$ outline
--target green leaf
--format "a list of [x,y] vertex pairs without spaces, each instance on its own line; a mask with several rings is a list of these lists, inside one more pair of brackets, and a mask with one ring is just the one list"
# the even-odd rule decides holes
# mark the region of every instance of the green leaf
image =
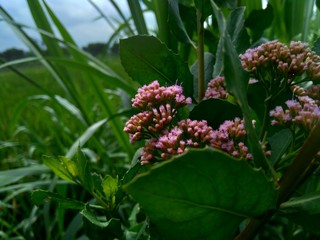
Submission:
[[317,55],[320,55],[320,38],[318,38],[314,43],[312,49],[312,51],[316,52]]
[[[74,179],[72,175],[64,164],[63,158],[61,157],[58,158],[60,159],[56,159],[50,156],[43,156],[43,158],[42,159],[44,164],[48,167],[59,177],[65,180],[70,182],[74,182]],[[70,159],[69,161],[71,161]]]
[[247,32],[245,27],[244,26],[244,14],[245,8],[243,7],[239,7],[232,11],[227,20],[226,27],[227,32],[228,32],[231,37],[232,41],[236,48],[238,53],[241,53],[248,49],[250,45],[250,40]]
[[123,232],[121,228],[121,221],[118,219],[112,218],[108,221],[105,216],[100,216],[87,207],[80,212],[83,216],[84,228],[87,236],[91,239],[101,240],[105,240],[122,239],[122,236]]
[[206,0],[194,0],[195,6],[198,11],[200,11],[201,15],[201,21],[204,22],[208,16],[212,15],[212,9],[210,3],[210,1]]
[[245,26],[249,28],[252,31],[253,35],[253,41],[257,41],[263,34],[263,33],[267,28],[271,26],[274,16],[273,12],[273,8],[271,4],[268,4],[266,9],[253,10],[249,15],[245,22]]
[[267,175],[275,175],[272,167],[262,151],[257,134],[252,124],[252,114],[248,104],[247,93],[247,89],[249,78],[248,72],[245,72],[241,65],[239,57],[232,43],[230,36],[226,33],[224,36],[224,70],[226,87],[232,94],[235,98],[241,109],[243,113],[245,127],[249,142],[250,146],[250,151],[252,152],[254,161],[257,167],[262,167],[266,171]]
[[210,148],[203,149],[191,149],[186,153],[167,161],[152,167],[150,171],[137,176],[133,181],[124,187],[142,207],[165,239],[232,239],[241,221],[248,217],[256,217],[268,210],[274,208],[276,203],[277,193],[272,182],[267,181],[262,171],[255,170],[244,161],[240,161],[220,151]]
[[108,175],[103,179],[102,184],[103,191],[106,197],[112,201],[114,205],[114,197],[117,192],[118,188],[118,179],[111,177],[113,176]]
[[142,151],[142,148],[139,148],[134,155],[133,159],[132,160],[130,168],[127,171],[124,175],[121,180],[121,185],[127,184],[129,182],[135,177],[140,170],[141,170],[142,166],[139,159],[141,155]]
[[316,6],[318,9],[319,11],[320,9],[320,0],[316,0]]
[[213,73],[213,77],[215,77],[222,74],[223,68],[223,37],[222,37],[225,31],[226,26],[226,22],[222,12],[215,3],[215,2],[211,0],[211,4],[214,12],[215,17],[216,17],[219,29],[221,36],[219,40],[215,57],[216,61],[215,62]]
[[[209,99],[201,102],[196,106],[193,109],[190,113],[190,114],[189,118],[193,120],[206,120],[210,126],[211,126],[215,129],[219,127],[225,120],[232,120],[237,117],[242,118],[242,114],[241,110],[238,106],[231,103],[225,100],[221,99]],[[202,113],[206,113],[205,115]]]
[[282,203],[280,207],[280,211],[287,217],[294,222],[302,226],[307,230],[316,233],[320,233],[319,225],[320,219],[320,192],[316,192],[307,194],[301,197],[292,198],[287,202]]
[[145,22],[145,18],[139,1],[135,1],[127,0],[128,5],[137,31],[139,35],[140,34],[148,34],[148,30]]
[[31,197],[33,203],[38,206],[43,204],[47,201],[53,201],[57,203],[58,203],[59,206],[66,209],[80,209],[78,210],[84,209],[85,205],[85,204],[79,201],[77,201],[73,199],[66,198],[62,196],[59,194],[43,190],[39,189],[34,191],[33,190]]
[[0,187],[16,182],[25,177],[28,176],[36,174],[40,174],[48,172],[49,170],[46,166],[42,165],[35,165],[28,167],[24,167],[15,169],[0,171]]
[[121,61],[126,71],[134,80],[139,82],[142,85],[147,84],[155,80],[158,80],[160,84],[182,84],[182,85],[187,96],[192,96],[193,88],[193,79],[187,64],[176,54],[169,50],[166,45],[161,42],[156,38],[152,36],[134,36],[120,41],[120,53]]
[[293,140],[293,135],[290,129],[284,129],[279,132],[278,132],[269,138],[269,142],[271,146],[271,151],[270,162],[274,164],[275,163],[279,160],[286,151],[288,147],[289,147]]
[[79,179],[80,179],[82,184],[84,188],[90,192],[90,193],[93,192],[94,185],[91,173],[90,168],[89,162],[79,147],[77,153],[75,162],[78,168],[79,175]]
[[179,1],[177,0],[169,0],[168,3],[169,14],[168,19],[168,23],[170,27],[171,30],[177,39],[182,42],[187,44],[191,44],[192,46],[196,48],[193,41],[190,38],[184,25],[180,16],[179,7]]

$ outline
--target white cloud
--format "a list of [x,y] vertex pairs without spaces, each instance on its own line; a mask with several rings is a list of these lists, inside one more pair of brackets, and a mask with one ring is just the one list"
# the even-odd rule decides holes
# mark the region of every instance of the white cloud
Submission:
[[[95,20],[100,15],[93,6],[86,0],[47,0],[46,2],[67,29],[78,45],[83,46],[91,42],[106,42],[113,31],[109,24],[103,19]],[[28,7],[26,0],[0,0],[0,6],[12,16],[15,21],[31,26],[35,26]],[[0,24],[0,51],[13,47],[27,49],[24,45],[5,22],[1,21]],[[119,17],[116,11],[109,1],[103,0],[94,0],[94,1],[109,19],[119,18]],[[118,0],[116,2],[124,13],[128,14],[129,11],[125,0]],[[33,31],[28,31],[32,38],[40,39],[38,34]]]

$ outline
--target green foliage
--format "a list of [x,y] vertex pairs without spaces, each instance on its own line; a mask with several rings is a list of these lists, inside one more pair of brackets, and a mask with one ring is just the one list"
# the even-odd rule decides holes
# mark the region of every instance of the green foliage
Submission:
[[[319,55],[319,11],[314,9],[315,4],[319,9],[319,1],[306,1],[292,0],[284,1],[270,0],[266,8],[262,10],[262,1],[179,0],[129,1],[130,17],[123,13],[117,1],[109,0],[122,22],[110,17],[91,0],[89,2],[114,31],[105,46],[107,50],[120,35],[120,56],[98,59],[79,48],[60,19],[45,1],[26,0],[45,48],[39,46],[30,36],[25,26],[20,24],[0,6],[0,15],[32,52],[31,57],[0,63],[0,94],[5,101],[1,101],[0,140],[0,197],[0,238],[9,239],[207,239],[298,239],[300,233],[306,239],[316,239],[319,235],[319,194],[318,157],[320,134],[320,122],[308,132],[301,128],[289,126],[279,127],[271,126],[269,112],[275,106],[285,106],[284,101],[296,97],[288,85],[284,92],[278,92],[277,85],[272,93],[265,91],[265,86],[260,82],[252,84],[248,81],[252,75],[243,70],[238,54],[269,40],[278,39],[286,43],[292,40],[300,40],[314,43],[312,49]],[[243,144],[248,144],[252,159],[245,162],[215,148],[189,149],[183,154],[153,165],[140,166],[140,157],[144,152],[143,143],[131,143],[123,129],[127,118],[136,113],[130,106],[129,100],[136,92],[137,87],[148,84],[157,79],[162,86],[181,85],[185,95],[192,98],[192,104],[178,111],[176,119],[206,120],[215,131],[226,120],[232,120],[236,117],[244,119],[246,135]],[[227,99],[202,99],[206,85],[216,76],[224,76],[229,95]],[[158,29],[148,29],[146,12],[154,13]],[[258,80],[266,73],[261,72],[254,77]],[[306,87],[312,83],[307,82],[299,87]]]
[[128,74],[142,85],[150,82],[156,79],[162,84],[170,83],[171,84],[179,83],[183,86],[188,96],[192,96],[193,85],[191,73],[187,65],[178,55],[174,53],[156,38],[151,36],[135,36],[130,38],[121,40],[120,45],[120,55],[122,63]]
[[[239,106],[233,104],[225,100],[219,99],[208,99],[201,102],[196,106],[193,108],[189,115],[190,119],[197,120],[201,120],[203,119],[207,121],[209,125],[213,127],[215,129],[219,127],[225,120],[232,120],[237,117],[241,118],[242,117],[242,113],[239,107]],[[208,113],[204,116],[203,117],[203,112]],[[211,110],[214,109],[214,111]]]
[[294,222],[304,227],[310,231],[317,233],[319,233],[319,227],[318,222],[320,211],[319,205],[320,198],[319,192],[311,193],[305,195],[301,197],[297,197],[293,198],[289,201],[282,204],[279,210],[287,217]]
[[246,162],[237,160],[221,152],[209,148],[202,150],[191,150],[184,154],[160,165],[155,166],[149,171],[140,175],[125,187],[130,194],[139,202],[144,210],[155,224],[159,232],[164,238],[175,239],[231,239],[234,235],[238,226],[245,218],[258,216],[265,211],[275,207],[277,193],[272,182],[267,181],[263,173],[252,169]]

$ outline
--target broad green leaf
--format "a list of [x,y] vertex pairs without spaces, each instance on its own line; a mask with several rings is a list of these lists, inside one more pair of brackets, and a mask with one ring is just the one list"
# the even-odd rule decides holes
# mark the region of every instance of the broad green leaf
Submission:
[[278,132],[269,138],[269,142],[271,146],[271,151],[270,162],[274,164],[275,163],[279,160],[286,151],[288,147],[289,147],[293,140],[293,135],[290,129],[284,129],[279,132]]
[[169,14],[168,19],[168,23],[170,27],[171,30],[177,39],[182,42],[187,44],[191,44],[195,49],[196,47],[193,41],[191,40],[185,27],[182,21],[179,10],[179,1],[177,0],[169,0],[168,3]]
[[[210,126],[211,126],[215,129],[219,127],[225,120],[232,120],[237,117],[242,118],[242,114],[241,110],[238,106],[231,103],[225,100],[221,99],[209,99],[201,102],[196,106],[193,109],[190,113],[190,114],[189,118],[193,120],[206,120]],[[205,115],[202,113],[206,113]]]
[[320,233],[319,225],[320,221],[320,192],[316,192],[307,194],[301,197],[297,197],[293,198],[288,201],[281,204],[280,208],[280,212],[282,213],[291,220],[296,223],[302,226],[307,230],[316,233]]
[[267,28],[271,26],[274,17],[272,5],[269,2],[266,9],[253,10],[249,15],[245,22],[245,26],[249,28],[252,32],[253,36],[253,41],[257,41],[263,34],[263,33]]
[[43,190],[39,189],[34,191],[33,190],[31,197],[33,203],[38,206],[43,204],[47,201],[53,201],[57,203],[58,203],[59,206],[66,209],[80,209],[78,210],[84,209],[85,205],[85,204],[79,201],[77,201],[73,199],[66,198],[62,196],[59,194]]
[[262,171],[254,170],[247,162],[238,160],[220,151],[210,148],[203,149],[191,149],[186,153],[175,158],[152,167],[150,171],[139,175],[130,183],[124,186],[128,193],[138,202],[165,239],[232,239],[237,230],[239,225],[245,218],[258,216],[266,211],[275,207],[277,194],[273,183],[268,181]]
[[24,167],[13,169],[8,170],[0,171],[0,187],[10,184],[14,183],[27,176],[31,176],[32,175],[45,173],[49,172],[49,170],[46,166],[42,165],[35,165],[28,167]]
[[193,79],[187,64],[176,54],[169,50],[166,45],[161,42],[156,38],[152,36],[134,36],[120,41],[120,55],[122,63],[126,71],[134,80],[139,82],[142,85],[147,84],[155,80],[158,80],[160,84],[182,84],[182,85],[187,96],[192,96],[193,88]]
[[71,182],[74,182],[74,178],[67,168],[64,164],[62,159],[61,158],[57,159],[54,158],[49,156],[43,156],[42,161],[43,159],[43,163],[53,171],[56,175],[64,180]]

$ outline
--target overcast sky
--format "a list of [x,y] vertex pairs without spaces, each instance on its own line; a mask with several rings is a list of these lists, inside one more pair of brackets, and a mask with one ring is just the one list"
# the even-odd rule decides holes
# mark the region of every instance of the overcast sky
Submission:
[[[91,42],[106,42],[109,38],[113,31],[109,24],[103,19],[96,20],[99,14],[93,6],[86,0],[46,0],[47,3],[65,26],[76,42],[81,47]],[[31,26],[35,26],[30,13],[26,0],[0,0],[0,6],[12,16],[15,21]],[[7,23],[0,21],[0,51],[13,47],[28,50],[14,33]],[[108,0],[93,0],[109,18],[119,18],[119,16],[114,8]],[[129,11],[126,0],[116,0],[115,2],[121,7],[122,11],[128,14]],[[28,31],[33,38],[40,39],[38,34],[34,31]]]

